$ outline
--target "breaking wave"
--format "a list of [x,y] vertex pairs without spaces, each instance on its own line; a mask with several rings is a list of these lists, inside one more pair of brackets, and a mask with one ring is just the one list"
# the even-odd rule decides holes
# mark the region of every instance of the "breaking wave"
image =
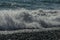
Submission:
[[6,10],[0,10],[0,30],[10,30],[23,29],[35,29],[39,28],[37,29],[44,28],[48,28],[55,27],[59,27],[60,25],[60,15],[59,17],[60,10],[44,10],[40,9],[34,10],[29,10],[25,9],[21,8],[23,9],[19,9],[13,10],[12,9]]

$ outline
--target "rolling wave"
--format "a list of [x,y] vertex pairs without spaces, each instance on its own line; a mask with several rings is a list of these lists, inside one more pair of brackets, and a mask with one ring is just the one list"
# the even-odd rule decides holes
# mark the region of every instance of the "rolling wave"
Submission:
[[11,30],[24,29],[35,29],[39,28],[37,29],[44,28],[48,28],[55,27],[59,27],[60,25],[60,21],[57,21],[60,19],[59,12],[60,14],[60,10],[56,11],[58,10],[51,10],[53,11],[49,10],[40,10],[42,9],[34,10],[29,10],[22,8],[24,9],[20,9],[12,10],[13,9],[5,10],[0,10],[0,30]]

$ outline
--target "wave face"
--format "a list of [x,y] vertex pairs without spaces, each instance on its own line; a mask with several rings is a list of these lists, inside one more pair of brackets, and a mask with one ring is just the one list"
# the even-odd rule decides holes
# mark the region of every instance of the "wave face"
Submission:
[[32,9],[40,9],[38,8],[45,9],[60,9],[60,0],[0,0],[0,9],[14,9],[19,8],[17,9],[21,8]]
[[[59,20],[60,20],[59,16],[60,18],[59,13],[60,13],[60,10],[57,11],[57,9],[60,9],[60,0],[0,0],[0,30],[17,30],[17,29],[37,29],[37,28],[40,29],[41,28],[59,27],[60,26],[60,21]],[[50,9],[50,10],[47,10],[47,9]],[[42,11],[41,9],[43,9]],[[55,11],[54,9],[56,9]],[[6,10],[7,9],[7,10]],[[52,10],[52,11],[51,11]]]
[[40,29],[47,28],[55,27],[59,27],[60,25],[60,14],[59,16],[60,10],[56,11],[58,10],[43,10],[37,9],[39,10],[32,10],[22,9],[18,9],[14,10],[10,9],[8,10],[0,10],[0,30],[11,30],[24,29],[38,29],[36,28]]

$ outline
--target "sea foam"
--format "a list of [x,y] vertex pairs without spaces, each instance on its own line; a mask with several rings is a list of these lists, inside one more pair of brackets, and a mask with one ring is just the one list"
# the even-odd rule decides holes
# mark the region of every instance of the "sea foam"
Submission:
[[14,10],[11,9],[7,10],[0,10],[0,30],[10,30],[23,29],[35,29],[39,28],[37,29],[45,28],[58,27],[60,26],[60,20],[59,22],[60,18],[60,13],[59,15],[60,11],[60,10],[45,10],[41,9],[33,10],[22,9],[18,9]]

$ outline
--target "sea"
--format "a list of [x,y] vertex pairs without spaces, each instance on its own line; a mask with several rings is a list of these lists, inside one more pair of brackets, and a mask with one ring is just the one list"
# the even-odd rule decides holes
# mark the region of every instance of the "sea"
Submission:
[[52,10],[56,9],[60,9],[60,0],[0,0],[0,9],[15,9],[24,8],[29,10],[42,9],[52,9]]
[[0,0],[0,30],[10,30],[23,29],[38,29],[49,28],[56,27],[60,27],[60,0]]

